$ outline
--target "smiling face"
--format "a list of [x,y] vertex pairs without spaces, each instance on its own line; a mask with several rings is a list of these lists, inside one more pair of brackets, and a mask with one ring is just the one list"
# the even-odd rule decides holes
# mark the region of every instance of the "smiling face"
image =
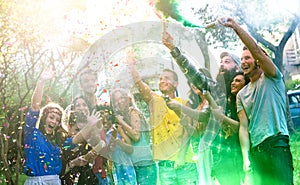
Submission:
[[45,124],[45,130],[47,134],[52,134],[59,125],[60,125],[62,116],[61,112],[56,109],[57,108],[54,108],[50,109],[48,114],[46,115]]
[[130,103],[128,95],[124,92],[119,91],[115,91],[113,94],[113,99],[112,99],[114,107],[115,108],[118,110],[122,111],[123,112],[129,109],[129,101]]
[[87,70],[83,72],[80,77],[80,86],[82,91],[88,94],[94,94],[96,91],[97,87],[96,82],[97,84],[97,75],[94,71],[90,70]]
[[173,72],[169,71],[162,71],[164,72],[160,75],[159,84],[159,88],[162,93],[166,95],[170,94],[171,93],[175,92],[176,89],[178,85],[178,80],[176,80],[176,78]]
[[245,79],[243,75],[238,75],[234,77],[231,84],[231,93],[236,95],[245,85],[246,83]]
[[245,75],[249,76],[250,77],[254,75],[255,73],[256,75],[257,69],[259,69],[259,68],[256,63],[255,60],[249,50],[245,50],[242,52],[241,63],[241,67]]
[[75,100],[74,105],[74,111],[77,112],[81,112],[86,116],[90,115],[89,107],[88,106],[86,102],[83,98],[77,98],[79,99]]
[[237,71],[237,67],[238,68],[236,64],[233,59],[229,56],[225,56],[222,58],[221,59],[219,73],[222,74],[223,74],[227,71]]

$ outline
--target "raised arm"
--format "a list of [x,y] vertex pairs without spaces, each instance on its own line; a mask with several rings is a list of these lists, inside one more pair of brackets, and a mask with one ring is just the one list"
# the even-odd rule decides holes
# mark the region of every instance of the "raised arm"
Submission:
[[141,118],[139,114],[135,111],[130,111],[130,123],[126,123],[126,122],[121,115],[116,115],[116,117],[118,121],[119,124],[123,126],[122,127],[127,135],[133,140],[135,141],[139,141],[141,133],[140,134],[141,128]]
[[37,111],[40,110],[42,106],[41,105],[43,94],[43,89],[45,81],[53,78],[55,73],[54,72],[52,69],[48,69],[48,70],[43,71],[38,81],[37,82],[31,101],[31,107],[33,111]]
[[173,110],[175,111],[179,111],[195,120],[202,122],[205,122],[209,116],[209,113],[205,111],[201,111],[199,110],[193,109],[185,105],[180,104],[180,103],[175,100],[171,100],[171,101],[167,103],[168,107]]
[[231,126],[234,132],[237,132],[240,124],[239,121],[233,119],[229,117],[224,114],[222,109],[220,108],[216,108],[218,109],[211,109],[211,110],[213,114],[217,119],[222,120],[222,124],[226,124]]
[[135,65],[136,61],[133,49],[128,49],[127,51],[126,62],[129,70],[134,81],[134,82],[142,96],[143,100],[148,104],[152,98],[152,93],[150,87],[142,81],[141,77],[138,71],[136,70]]
[[251,53],[257,63],[261,68],[267,76],[275,77],[276,73],[276,69],[274,64],[272,61],[257,44],[253,38],[238,24],[231,18],[222,18],[218,19],[218,21],[220,24],[233,29]]
[[173,38],[168,32],[164,31],[162,34],[162,42],[166,47],[170,49],[170,52],[175,61],[180,68],[180,69],[184,74],[188,80],[192,84],[199,89],[203,90],[209,88],[208,86],[210,82],[213,82],[213,80],[205,75],[197,69],[197,67],[192,64],[180,51],[174,44],[173,42]]

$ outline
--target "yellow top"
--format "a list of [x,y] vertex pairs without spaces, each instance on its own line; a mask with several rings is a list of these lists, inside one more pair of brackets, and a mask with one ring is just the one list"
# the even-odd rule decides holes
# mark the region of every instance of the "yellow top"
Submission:
[[[152,143],[153,156],[154,160],[171,160],[173,161],[182,160],[178,158],[184,157],[184,162],[194,162],[192,159],[194,155],[190,144],[186,145],[187,141],[187,137],[183,127],[182,127],[180,123],[180,119],[174,111],[168,108],[164,99],[160,96],[156,96],[149,102],[150,114],[150,121],[152,128],[152,137],[153,145]],[[173,100],[175,100],[184,105],[187,102],[177,97]]]

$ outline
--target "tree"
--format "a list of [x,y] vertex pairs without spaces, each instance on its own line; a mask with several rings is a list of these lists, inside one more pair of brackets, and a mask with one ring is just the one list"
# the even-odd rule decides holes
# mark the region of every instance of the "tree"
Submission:
[[[216,5],[209,4],[209,9],[212,11],[205,11],[204,13],[198,8],[197,14],[200,19],[215,20],[221,16],[225,15],[234,17],[240,24],[246,27],[246,28],[253,37],[262,47],[266,48],[279,70],[283,72],[283,54],[284,48],[288,40],[294,32],[300,22],[300,3],[298,3],[297,12],[278,11],[285,9],[281,8],[276,11],[272,10],[271,3],[276,4],[277,2],[266,0],[247,0],[242,2],[238,0],[226,0]],[[224,46],[231,46],[228,43],[237,41],[236,36],[231,34],[234,32],[231,30],[224,32],[225,30],[211,29],[207,40],[211,44],[216,44],[220,47],[220,42]],[[224,36],[228,38],[224,40]]]
[[53,101],[58,102],[64,107],[71,101],[72,90],[71,88],[78,74],[77,67],[78,62],[76,62],[81,56],[87,45],[84,40],[76,38],[69,38],[68,45],[58,45],[47,46],[48,40],[40,34],[42,29],[39,24],[34,23],[30,18],[20,14],[22,8],[22,4],[18,5],[10,1],[1,1],[0,8],[0,28],[1,32],[0,37],[0,98],[1,96],[0,122],[0,184],[4,175],[6,184],[18,184],[19,174],[22,169],[21,162],[24,158],[23,153],[22,137],[25,114],[28,110],[28,105],[30,105],[30,99],[37,80],[44,69],[51,66],[56,69],[56,77],[48,84],[46,84],[47,100],[43,101]]

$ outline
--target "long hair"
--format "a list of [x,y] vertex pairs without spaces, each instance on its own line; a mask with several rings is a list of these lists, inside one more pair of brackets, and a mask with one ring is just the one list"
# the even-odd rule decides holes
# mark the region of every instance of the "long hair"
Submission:
[[122,94],[122,96],[124,96],[128,98],[129,106],[129,107],[133,107],[135,108],[137,107],[135,103],[134,103],[135,101],[133,96],[128,92],[125,89],[121,88],[117,88],[113,89],[110,96],[112,97],[110,97],[111,101],[111,104],[115,110],[115,104],[116,104],[114,95],[118,92]]
[[[236,101],[236,95],[235,95],[230,92],[229,97],[228,95],[227,109],[227,113],[231,115],[229,116],[233,119],[238,120],[238,116],[236,110],[237,110]],[[230,82],[231,82],[230,84],[232,83],[233,79],[237,76],[240,75],[244,77],[245,82],[244,86],[248,84],[250,81],[249,77],[245,75],[244,74],[243,72],[239,72],[235,74],[232,78]]]
[[128,110],[124,112],[122,112],[123,120],[131,125],[130,120],[132,111],[136,111],[139,115],[141,119],[141,130],[139,131],[150,131],[150,126],[147,122],[144,115],[140,109],[138,107],[135,102],[133,95],[129,92],[122,88],[116,88],[111,91],[111,105],[116,113],[116,114],[121,113],[116,110],[114,106],[115,102],[114,95],[116,92],[120,92],[122,95],[123,96],[128,98],[129,103]]
[[[36,128],[38,128],[42,133],[53,145],[57,144],[60,146],[62,146],[66,135],[67,133],[63,127],[62,126],[62,121],[65,113],[62,107],[56,103],[51,102],[46,105],[40,110],[40,114],[39,118],[37,122]],[[47,134],[45,130],[45,124],[47,116],[53,112],[54,112],[60,115],[60,122],[55,129],[53,134]]]

